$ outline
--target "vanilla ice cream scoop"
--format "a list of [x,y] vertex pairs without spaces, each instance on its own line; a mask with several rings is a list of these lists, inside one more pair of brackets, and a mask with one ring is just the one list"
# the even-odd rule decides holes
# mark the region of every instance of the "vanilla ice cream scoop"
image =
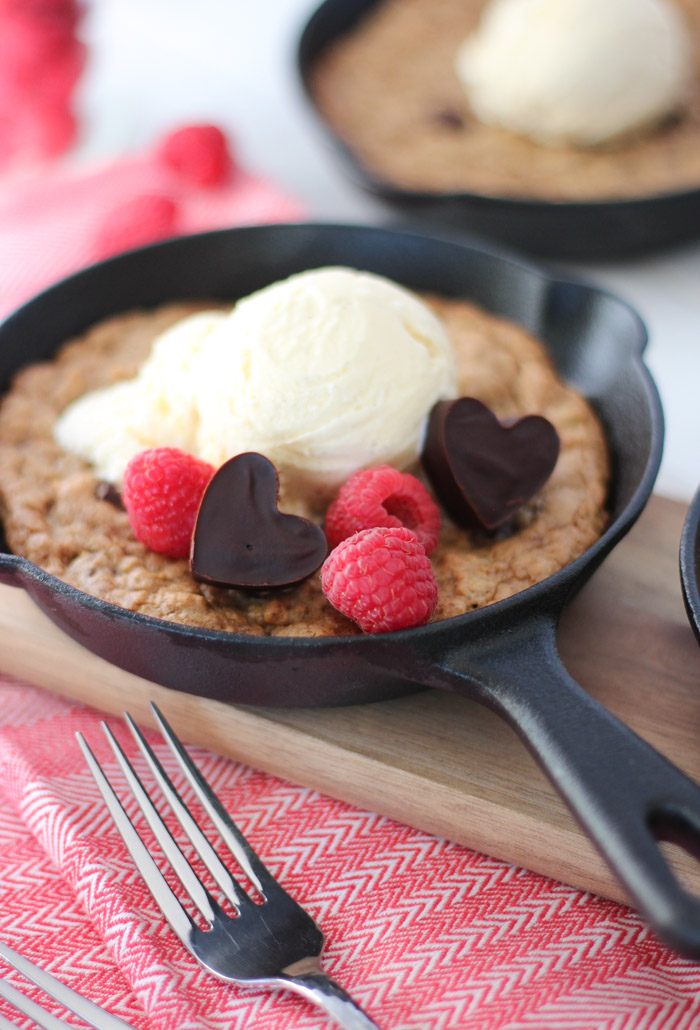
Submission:
[[549,145],[565,144],[596,146],[651,125],[681,106],[692,74],[689,34],[679,10],[670,0],[491,0],[475,33],[464,41],[455,58],[455,69],[477,118]]
[[119,483],[129,457],[148,446],[178,446],[217,466],[243,451],[258,451],[277,464],[287,499],[302,497],[312,511],[323,505],[351,473],[362,467],[385,463],[404,469],[418,459],[429,411],[438,400],[456,396],[456,374],[451,347],[440,321],[418,297],[382,277],[345,268],[327,268],[308,271],[271,285],[238,302],[231,313],[207,312],[189,317],[157,339],[137,378],[80,398],[63,413],[54,430],[59,444],[93,462],[100,477]]
[[292,492],[313,490],[328,496],[357,468],[387,462],[402,469],[418,459],[427,416],[439,397],[455,395],[456,383],[451,346],[437,317],[413,295],[384,278],[341,268],[306,272],[258,292],[237,305],[225,330],[216,336],[218,374],[202,417],[200,454],[217,466],[233,451],[256,450],[268,457],[281,469]]
[[130,459],[142,450],[166,445],[192,452],[198,435],[200,419],[197,398],[203,393],[199,375],[206,375],[206,353],[211,334],[228,318],[224,312],[206,311],[189,316],[162,333],[155,342],[136,379],[122,381],[82,396],[65,409],[54,426],[54,437],[64,449],[76,453],[93,464],[98,477],[114,484],[121,484],[123,473]]

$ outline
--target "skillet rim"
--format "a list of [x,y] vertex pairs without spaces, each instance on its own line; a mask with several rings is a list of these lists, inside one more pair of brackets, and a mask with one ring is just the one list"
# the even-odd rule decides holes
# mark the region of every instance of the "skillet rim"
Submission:
[[688,619],[700,645],[700,488],[699,486],[689,504],[682,530],[679,554],[679,563],[684,602]]
[[[29,581],[105,616],[192,641],[210,641],[253,650],[264,641],[267,650],[286,654],[291,648],[320,653],[348,642],[369,649],[383,641],[424,643],[463,626],[475,627],[485,620],[492,621],[543,600],[542,611],[559,610],[591,565],[591,572],[634,524],[650,497],[663,452],[664,423],[663,412],[656,384],[642,357],[649,339],[646,327],[636,310],[613,292],[570,275],[561,276],[498,244],[471,239],[467,234],[437,230],[330,222],[298,222],[241,226],[177,236],[118,254],[74,272],[34,295],[0,321],[0,347],[6,327],[26,316],[27,312],[45,302],[45,297],[59,293],[106,268],[128,262],[142,253],[157,253],[193,240],[203,240],[263,230],[285,231],[316,230],[325,233],[335,231],[409,237],[454,245],[516,267],[521,273],[541,280],[550,289],[557,285],[572,286],[593,296],[610,299],[631,317],[637,328],[636,350],[631,351],[625,366],[636,370],[646,391],[651,424],[650,443],[644,471],[628,503],[595,542],[576,559],[543,580],[507,598],[467,613],[415,627],[386,633],[321,637],[286,637],[235,633],[223,630],[208,630],[136,613],[71,586],[24,557],[0,549],[0,578],[24,588]],[[563,598],[563,602],[552,604],[552,598]]]

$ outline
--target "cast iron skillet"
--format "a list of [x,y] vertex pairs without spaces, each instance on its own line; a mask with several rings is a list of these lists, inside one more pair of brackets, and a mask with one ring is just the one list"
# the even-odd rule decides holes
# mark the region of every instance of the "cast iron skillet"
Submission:
[[419,628],[376,636],[312,639],[264,638],[192,629],[131,613],[68,587],[19,556],[0,554],[0,580],[24,588],[49,617],[80,643],[118,666],[173,689],[232,702],[269,706],[339,705],[389,699],[427,686],[462,693],[493,708],[515,727],[627,888],[629,894],[664,940],[687,956],[700,957],[700,902],[679,885],[656,843],[670,838],[700,857],[700,789],[608,713],[569,677],[558,656],[555,637],[560,610],[636,520],[651,492],[662,450],[663,420],[657,393],[641,357],[647,335],[637,315],[618,299],[586,285],[554,279],[533,267],[459,241],[383,229],[346,226],[293,225],[243,228],[177,239],[129,253],[73,276],[26,304],[0,327],[0,386],[23,364],[50,356],[61,342],[102,317],[132,308],[187,297],[234,298],[306,268],[342,263],[389,276],[411,288],[469,298],[526,326],[544,339],[562,375],[592,400],[605,425],[614,467],[608,530],[584,555],[540,584],[484,609]]
[[685,605],[689,620],[699,644],[700,642],[700,487],[693,497],[686,516],[681,537],[680,552],[680,566],[681,580]]
[[534,255],[565,260],[606,260],[639,254],[681,244],[697,238],[700,232],[700,188],[691,189],[629,200],[553,202],[465,192],[445,193],[405,189],[393,185],[371,171],[337,135],[318,112],[310,86],[310,71],[318,55],[383,0],[325,0],[308,21],[300,39],[297,58],[300,75],[309,102],[352,179],[396,212],[438,226],[459,228],[501,241]]

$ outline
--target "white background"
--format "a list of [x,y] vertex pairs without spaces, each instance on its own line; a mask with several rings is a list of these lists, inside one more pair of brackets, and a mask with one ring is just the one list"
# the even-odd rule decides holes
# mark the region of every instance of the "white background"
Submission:
[[[89,48],[89,64],[80,88],[79,105],[84,131],[76,159],[84,162],[150,146],[166,130],[194,120],[216,121],[234,141],[238,159],[249,171],[262,175],[302,201],[311,220],[381,222],[392,216],[348,181],[306,104],[296,75],[295,52],[299,35],[318,0],[88,0],[82,32]],[[656,492],[688,501],[700,483],[700,232],[698,244],[672,253],[613,265],[571,266],[577,274],[613,290],[638,309],[650,332],[647,361],[660,390],[666,417],[666,447]]]

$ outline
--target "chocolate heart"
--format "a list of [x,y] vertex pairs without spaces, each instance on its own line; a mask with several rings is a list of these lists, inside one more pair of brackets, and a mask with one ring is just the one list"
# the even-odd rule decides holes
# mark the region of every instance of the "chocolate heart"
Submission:
[[555,427],[543,416],[531,415],[502,423],[487,406],[475,398],[464,397],[454,401],[438,402],[431,412],[422,457],[424,467],[441,502],[457,524],[465,526],[477,524],[489,530],[497,528],[538,492],[550,476],[558,458],[560,443]]
[[300,517],[280,512],[278,508],[279,481],[275,466],[261,454],[251,452],[238,455],[222,465],[212,478],[202,498],[193,535],[190,564],[192,575],[197,580],[245,589],[258,589],[291,585],[307,577],[321,565],[327,554],[327,542],[321,526]]

